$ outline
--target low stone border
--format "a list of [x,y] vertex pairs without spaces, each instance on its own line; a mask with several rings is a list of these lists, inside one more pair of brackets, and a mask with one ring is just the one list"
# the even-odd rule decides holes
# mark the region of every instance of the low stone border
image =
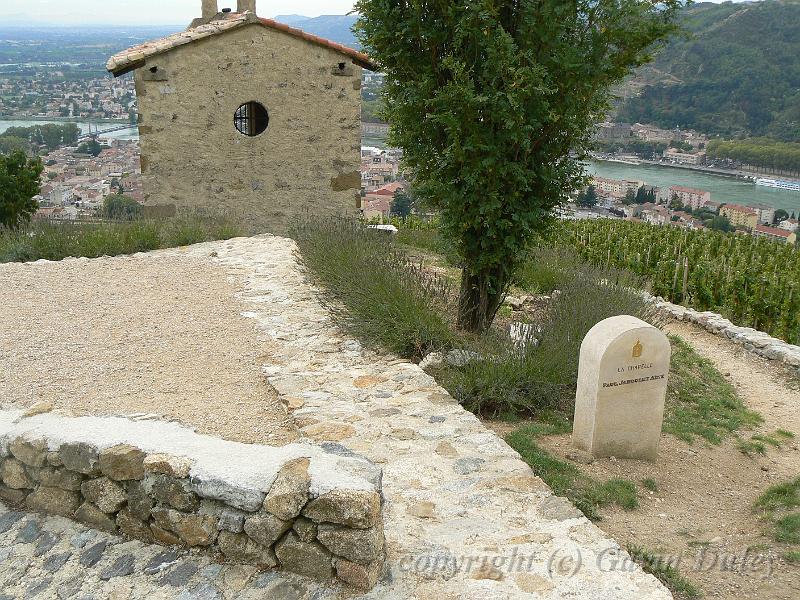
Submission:
[[737,326],[727,319],[716,313],[708,311],[699,311],[665,301],[662,297],[653,298],[656,306],[670,317],[678,321],[684,321],[696,324],[715,334],[726,337],[741,346],[746,350],[767,359],[780,362],[800,373],[800,347],[770,336],[765,333],[752,328]]
[[310,444],[291,444],[280,447],[241,444],[201,435],[174,423],[130,421],[126,419],[91,417],[69,418],[50,413],[25,418],[19,411],[0,411],[0,499],[32,510],[69,517],[110,533],[120,532],[144,542],[202,548],[227,561],[281,569],[324,580],[337,576],[344,582],[365,589],[372,588],[382,572],[385,559],[380,468],[354,453],[342,456]]

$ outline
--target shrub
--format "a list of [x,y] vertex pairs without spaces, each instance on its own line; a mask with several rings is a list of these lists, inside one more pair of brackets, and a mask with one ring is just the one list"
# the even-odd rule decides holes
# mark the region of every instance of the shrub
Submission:
[[339,326],[369,346],[378,346],[406,358],[419,359],[432,351],[452,347],[455,336],[446,317],[451,311],[453,294],[447,281],[428,273],[414,263],[397,247],[390,234],[370,229],[348,219],[309,219],[293,223],[289,231],[298,244],[300,262],[307,267],[309,275],[319,284],[322,300]]
[[220,239],[227,239],[241,235],[242,230],[237,221],[225,215],[187,211],[167,220],[137,220],[117,222],[83,223],[35,221],[25,228],[18,231],[3,230],[0,234],[0,262],[23,262],[43,259],[56,261],[70,256],[91,258],[133,253]]
[[507,412],[534,414],[546,408],[572,412],[577,381],[580,345],[590,329],[605,318],[621,314],[631,314],[658,326],[662,320],[638,290],[643,286],[640,279],[626,271],[594,267],[571,257],[564,249],[536,251],[543,260],[530,260],[523,271],[528,282],[536,282],[540,289],[558,289],[562,292],[553,299],[538,338],[538,346],[529,345],[524,351],[518,350],[504,338],[500,341],[484,341],[482,352],[484,359],[472,362],[461,368],[443,368],[437,372],[440,382],[470,411],[493,417]]

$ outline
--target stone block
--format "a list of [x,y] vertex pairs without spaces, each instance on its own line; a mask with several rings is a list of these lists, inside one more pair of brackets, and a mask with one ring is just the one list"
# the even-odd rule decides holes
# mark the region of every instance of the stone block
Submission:
[[323,523],[318,528],[317,538],[320,543],[333,553],[350,561],[366,565],[372,562],[383,554],[384,544],[384,538],[382,524],[368,529],[356,529]]
[[30,510],[49,513],[70,518],[73,517],[75,512],[81,504],[80,493],[73,491],[63,490],[59,488],[54,488],[41,486],[26,497],[25,504]]
[[181,479],[188,478],[192,462],[188,459],[183,457],[176,457],[165,454],[153,454],[147,456],[143,462],[144,469],[146,473],[162,474]]
[[9,444],[9,450],[13,456],[23,463],[31,467],[43,467],[46,463],[48,450],[46,441],[41,439],[37,440],[28,440],[22,437],[18,437]]
[[35,485],[34,481],[27,472],[23,463],[14,458],[6,458],[0,466],[0,478],[7,487],[14,489],[32,489]]
[[116,533],[117,527],[115,520],[96,506],[88,502],[84,502],[75,513],[75,519],[84,523],[94,528],[112,533]]
[[181,542],[188,546],[207,546],[213,543],[218,533],[218,519],[212,515],[188,514],[173,509],[155,508],[152,512],[156,525],[163,530],[176,534]]
[[219,518],[218,527],[219,529],[233,533],[239,533],[243,532],[244,526],[244,522],[246,515],[244,512],[234,509],[226,508],[221,511]]
[[148,493],[147,490],[141,481],[132,480],[125,483],[126,487],[128,499],[128,508],[133,516],[139,520],[146,521],[149,519],[154,502]]
[[302,512],[304,516],[318,523],[325,522],[349,526],[349,527],[366,529],[378,523],[380,519],[381,501],[378,492],[367,490],[355,490],[335,489],[324,494],[308,503]]
[[336,573],[339,578],[346,583],[361,590],[370,590],[376,585],[382,574],[384,566],[384,561],[382,558],[373,562],[368,565],[364,565],[356,563],[340,558],[335,560]]
[[308,542],[315,541],[317,534],[318,525],[309,519],[302,517],[298,517],[293,524],[293,529],[301,541]]
[[96,476],[100,474],[99,461],[99,453],[97,448],[85,443],[72,443],[62,445],[59,449],[59,454],[62,464],[69,470],[92,476]]
[[119,481],[132,480],[140,480],[144,478],[144,471],[143,462],[146,455],[142,450],[133,446],[126,444],[121,444],[109,448],[103,449],[99,454],[99,466],[102,473],[106,476],[113,480]]
[[249,512],[256,512],[262,507],[265,496],[265,492],[254,489],[247,489],[219,478],[204,478],[192,476],[191,483],[194,490],[201,496],[205,498],[219,500],[233,507]]
[[217,545],[225,558],[232,562],[250,564],[265,568],[274,568],[277,564],[277,560],[274,552],[271,548],[260,545],[255,542],[246,535],[242,533],[237,534],[227,531],[222,531],[219,535]]
[[106,513],[115,513],[124,506],[127,501],[127,496],[124,487],[120,484],[105,477],[98,478],[86,481],[81,485],[81,491],[85,499],[94,504],[102,511]]
[[267,546],[271,545],[290,529],[292,525],[291,521],[282,520],[275,516],[270,514],[261,514],[248,517],[245,521],[244,528],[245,533],[255,541],[260,544]]
[[194,512],[199,508],[200,504],[199,496],[189,489],[189,484],[187,480],[179,480],[167,475],[155,475],[152,484],[152,494],[158,501],[169,505],[178,510],[186,512]]
[[283,466],[267,494],[264,503],[264,509],[283,520],[291,520],[297,517],[309,499],[309,488],[311,480],[308,470],[310,462],[308,458],[299,458],[289,462]]
[[660,330],[632,316],[618,316],[603,320],[588,332],[581,346],[572,444],[596,457],[614,457],[655,461],[657,457],[658,447],[662,427],[667,380],[669,374],[671,349],[668,339]]
[[29,491],[25,489],[14,489],[0,483],[0,500],[11,505],[18,506],[23,503]]
[[334,571],[332,563],[332,556],[329,551],[317,542],[302,542],[294,532],[290,532],[275,545],[275,553],[281,566],[285,570],[309,577],[323,580],[332,578]]
[[57,487],[65,490],[76,491],[80,490],[81,485],[85,478],[82,474],[60,468],[48,467],[43,467],[38,474],[38,479],[41,484],[50,487]]
[[128,509],[126,508],[119,511],[116,517],[116,524],[121,532],[130,537],[149,544],[154,542],[153,532],[145,521],[139,519]]
[[181,545],[181,539],[173,533],[162,528],[155,524],[151,523],[150,526],[154,539],[161,544],[172,546]]

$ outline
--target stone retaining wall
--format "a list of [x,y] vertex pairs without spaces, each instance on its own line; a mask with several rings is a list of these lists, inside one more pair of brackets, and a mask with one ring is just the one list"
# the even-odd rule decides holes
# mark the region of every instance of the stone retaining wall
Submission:
[[699,311],[668,302],[659,297],[653,299],[657,307],[670,317],[680,321],[690,322],[698,325],[710,332],[727,338],[740,345],[746,350],[762,357],[782,363],[800,373],[800,347],[788,343],[752,328],[737,326],[719,314],[708,311]]
[[344,457],[310,444],[295,444],[279,447],[240,444],[200,435],[175,424],[92,417],[69,418],[46,414],[26,418],[17,411],[0,411],[0,499],[33,510],[76,519],[98,529],[123,534],[147,542],[203,548],[224,560],[286,570],[323,580],[337,576],[346,583],[365,589],[372,588],[382,571],[385,559],[381,486],[382,470],[353,452]]

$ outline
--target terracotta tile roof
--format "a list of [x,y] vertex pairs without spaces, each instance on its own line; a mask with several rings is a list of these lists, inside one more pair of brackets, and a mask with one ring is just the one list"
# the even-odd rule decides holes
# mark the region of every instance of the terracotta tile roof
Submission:
[[757,215],[757,212],[753,209],[749,207],[736,204],[726,204],[719,209],[721,210],[725,209],[729,210],[750,215]]
[[783,229],[762,225],[758,224],[760,225],[756,225],[755,229],[758,233],[762,233],[778,237],[787,238],[791,236],[792,232]]
[[232,13],[226,17],[156,40],[147,42],[120,52],[109,59],[106,66],[107,70],[118,76],[141,67],[148,58],[152,57],[198,40],[224,33],[251,24],[259,24],[330,49],[350,58],[356,64],[371,71],[377,71],[378,67],[365,54],[337,43],[272,20],[258,17],[249,12],[240,14]]

